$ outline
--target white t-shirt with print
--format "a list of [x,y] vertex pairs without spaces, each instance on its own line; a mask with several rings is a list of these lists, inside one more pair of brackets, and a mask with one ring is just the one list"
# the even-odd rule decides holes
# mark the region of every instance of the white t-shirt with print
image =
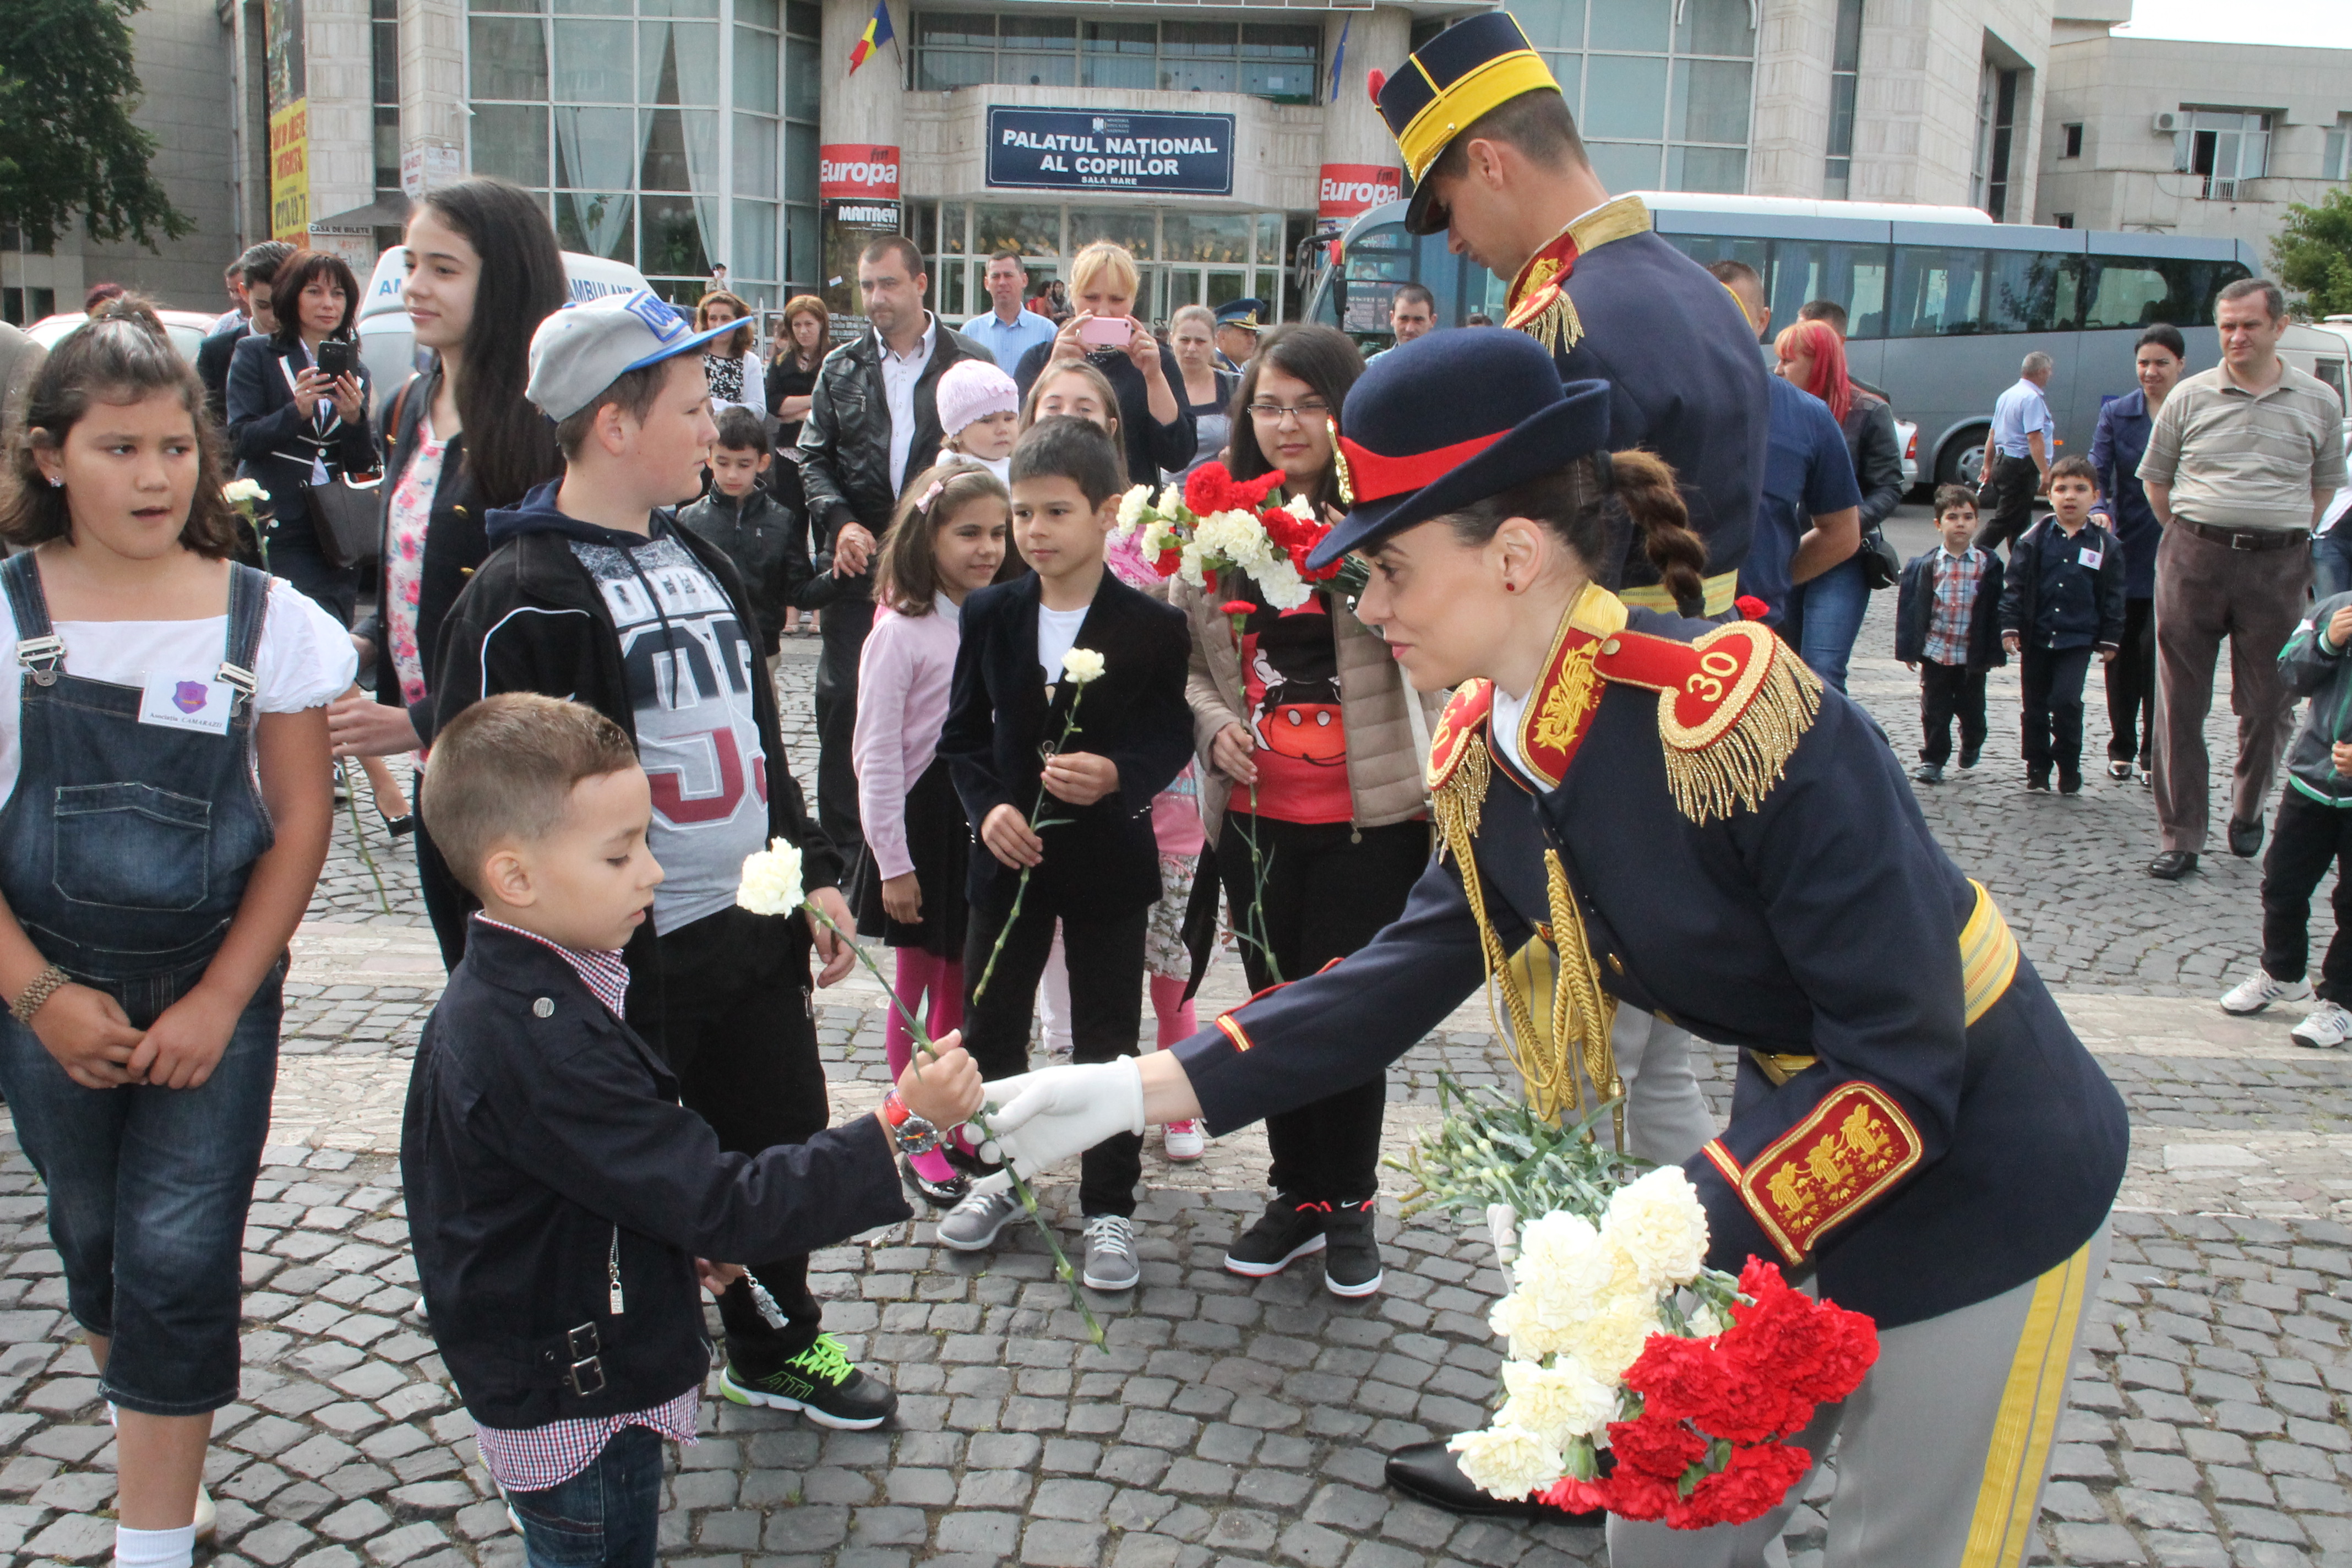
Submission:
[[[295,712],[323,705],[350,689],[357,672],[356,654],[346,629],[287,581],[272,578],[257,658],[255,708],[264,713]],[[53,627],[64,643],[63,668],[76,677],[129,687],[144,687],[152,678],[212,681],[226,656],[226,615],[197,619],[161,621],[56,621]],[[0,805],[12,795],[20,773],[22,667],[16,662],[19,636],[12,607],[0,595]]]
[[642,764],[652,786],[654,808],[648,846],[667,874],[653,908],[656,931],[667,934],[733,904],[744,858],[767,845],[768,784],[751,681],[765,678],[765,663],[754,638],[747,636],[721,586],[675,538],[667,534],[629,549],[573,540],[571,548],[597,585],[617,630]]

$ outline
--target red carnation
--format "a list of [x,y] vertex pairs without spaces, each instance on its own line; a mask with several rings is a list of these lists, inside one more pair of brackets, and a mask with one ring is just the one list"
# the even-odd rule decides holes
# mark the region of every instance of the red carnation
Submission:
[[1679,1479],[1651,1475],[1621,1463],[1612,1473],[1607,1483],[1606,1506],[1612,1513],[1636,1521],[1666,1521],[1671,1513],[1681,1506]]
[[1220,614],[1237,618],[1243,618],[1254,614],[1257,606],[1248,601],[1235,599],[1226,602],[1220,605]]
[[1769,613],[1769,605],[1759,598],[1750,595],[1739,595],[1734,603],[1744,620],[1760,620]]
[[1265,497],[1283,480],[1282,473],[1277,469],[1251,481],[1236,481],[1220,462],[1212,461],[1194,470],[1187,480],[1184,492],[1185,506],[1200,516],[1232,510],[1256,510]]
[[1810,1468],[1811,1458],[1808,1450],[1779,1443],[1734,1448],[1726,1469],[1701,1479],[1677,1509],[1670,1511],[1667,1522],[1674,1528],[1698,1529],[1718,1524],[1748,1522],[1779,1505]]
[[1707,1440],[1675,1418],[1646,1409],[1642,1416],[1633,1421],[1609,1424],[1610,1444],[1618,1459],[1617,1476],[1622,1476],[1628,1468],[1669,1480],[1677,1480],[1691,1466],[1701,1461],[1707,1452]]
[[1172,577],[1181,567],[1182,559],[1181,548],[1171,546],[1163,550],[1153,563],[1153,569],[1156,574],[1163,578]]
[[1609,1482],[1601,1480],[1584,1481],[1571,1477],[1564,1477],[1537,1495],[1537,1500],[1551,1507],[1573,1513],[1583,1513],[1597,1510],[1610,1510],[1612,1502]]
[[1754,1304],[1733,1307],[1734,1325],[1719,1338],[1726,1356],[1781,1392],[1790,1405],[1832,1403],[1850,1395],[1875,1361],[1878,1346],[1871,1319],[1805,1296],[1785,1285],[1776,1266],[1751,1258],[1740,1276],[1741,1293],[1754,1298]]
[[1794,1430],[1810,1418],[1814,1400],[1793,1397],[1776,1374],[1778,1368],[1755,1364],[1726,1352],[1714,1340],[1694,1340],[1654,1333],[1624,1376],[1627,1385],[1643,1395],[1645,1412],[1668,1420],[1687,1420],[1707,1435],[1735,1442],[1758,1442]]

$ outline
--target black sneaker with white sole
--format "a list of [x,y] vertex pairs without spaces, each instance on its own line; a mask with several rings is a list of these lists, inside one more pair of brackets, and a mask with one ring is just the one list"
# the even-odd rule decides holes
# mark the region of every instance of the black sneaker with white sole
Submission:
[[720,1373],[720,1394],[732,1403],[799,1411],[819,1426],[839,1430],[866,1430],[881,1426],[896,1410],[898,1400],[893,1389],[856,1369],[831,1334],[820,1334],[809,1348],[764,1374],[757,1376],[730,1359]]
[[1278,1194],[1270,1202],[1264,1215],[1234,1241],[1226,1253],[1223,1265],[1228,1271],[1247,1278],[1263,1278],[1278,1274],[1293,1261],[1323,1249],[1327,1246],[1326,1225],[1331,1215],[1330,1205],[1318,1202],[1305,1202],[1286,1194]]
[[1374,1234],[1374,1198],[1335,1205],[1324,1222],[1326,1287],[1333,1295],[1352,1299],[1377,1293],[1383,1280],[1382,1262]]

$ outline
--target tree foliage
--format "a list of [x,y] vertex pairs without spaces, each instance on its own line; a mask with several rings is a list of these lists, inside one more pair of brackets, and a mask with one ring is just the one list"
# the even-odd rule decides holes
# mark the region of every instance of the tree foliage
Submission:
[[2285,224],[2272,244],[2272,261],[2279,281],[2305,297],[2294,305],[2295,314],[2313,317],[2352,312],[2352,191],[2338,187],[2326,193],[2317,206],[2291,204]]
[[192,232],[194,221],[174,207],[149,164],[158,142],[131,118],[142,89],[134,64],[130,19],[144,0],[8,0],[0,36],[0,221],[17,227],[27,250],[49,250],[78,211],[90,237],[105,242],[131,238],[149,246]]

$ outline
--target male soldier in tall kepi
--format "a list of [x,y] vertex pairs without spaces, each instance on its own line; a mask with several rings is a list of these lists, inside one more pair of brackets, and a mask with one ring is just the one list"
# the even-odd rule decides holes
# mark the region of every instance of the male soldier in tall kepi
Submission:
[[[1592,168],[1558,83],[1510,14],[1497,10],[1458,23],[1425,45],[1391,76],[1371,75],[1373,95],[1416,184],[1405,223],[1416,234],[1449,231],[1451,247],[1511,282],[1507,323],[1552,347],[1563,381],[1602,378],[1613,386],[1612,446],[1654,451],[1676,469],[1694,527],[1708,542],[1704,614],[1719,616],[1731,609],[1762,487],[1769,413],[1753,333],[1725,287],[1652,230],[1649,212],[1636,196],[1612,199]],[[1623,547],[1615,564],[1622,576],[1607,584],[1630,604],[1675,611],[1640,552]]]

